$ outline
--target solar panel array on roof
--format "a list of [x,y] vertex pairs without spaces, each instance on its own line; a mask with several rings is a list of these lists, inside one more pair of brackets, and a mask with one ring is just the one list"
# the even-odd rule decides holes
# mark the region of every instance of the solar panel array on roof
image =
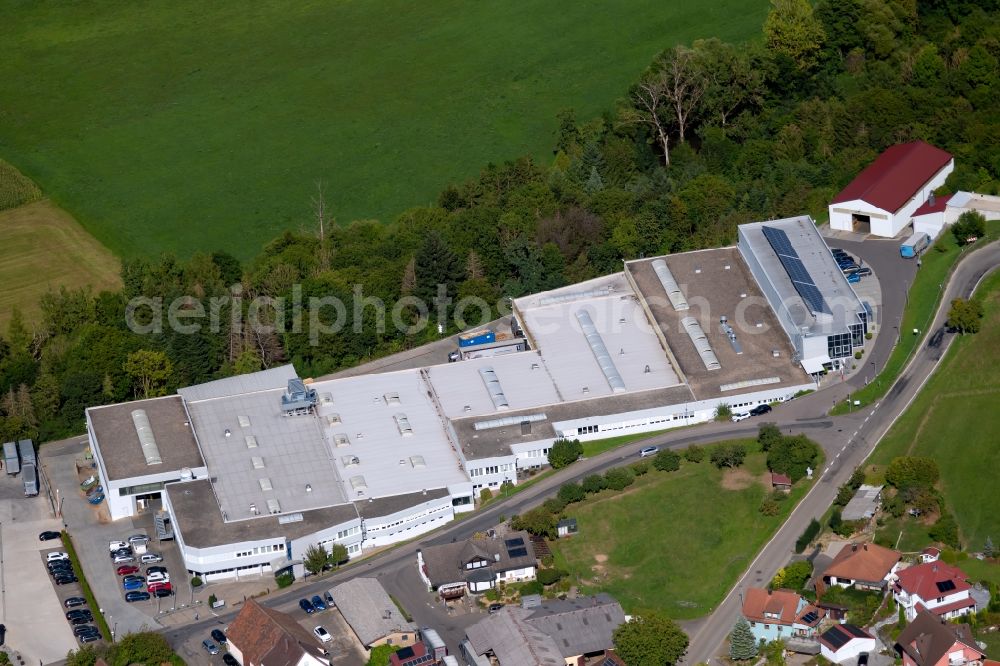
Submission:
[[840,626],[834,626],[821,637],[830,644],[835,650],[839,650],[844,645],[852,639],[846,632],[842,631]]
[[508,549],[515,548],[520,546],[524,546],[524,539],[520,537],[509,539],[505,539],[505,544]]
[[942,593],[954,590],[956,586],[953,580],[945,580],[936,582],[936,586],[939,592],[943,592]]
[[849,624],[845,624],[840,626],[846,630],[855,637],[862,638],[867,638],[870,636],[864,630],[859,627],[855,625]]
[[818,613],[814,611],[810,611],[802,617],[802,621],[806,624],[810,624],[818,619]]
[[775,252],[786,271],[794,287],[812,313],[819,313],[832,314],[832,312],[805,266],[794,249],[784,230],[772,227],[762,226],[761,231]]
[[508,549],[508,556],[512,559],[527,556],[527,549],[523,547]]

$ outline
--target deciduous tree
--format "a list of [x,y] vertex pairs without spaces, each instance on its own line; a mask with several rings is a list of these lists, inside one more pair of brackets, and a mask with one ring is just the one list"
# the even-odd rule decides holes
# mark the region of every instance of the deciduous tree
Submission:
[[306,549],[303,559],[303,564],[306,570],[315,575],[320,573],[330,563],[330,554],[325,548],[316,544],[312,544]]
[[613,633],[613,641],[616,652],[628,666],[665,666],[676,664],[687,650],[689,639],[676,623],[661,613],[653,612],[633,616],[631,620],[618,626]]
[[791,58],[801,70],[806,70],[815,65],[818,53],[825,38],[823,27],[813,14],[812,6],[808,0],[771,0],[771,9],[765,21],[764,27],[765,43],[772,52]]
[[140,350],[129,354],[124,365],[125,372],[132,380],[136,395],[142,399],[165,394],[167,382],[171,375],[173,367],[171,362],[164,352],[147,350]]
[[550,449],[548,455],[549,464],[555,469],[560,469],[570,464],[575,461],[582,455],[583,449],[582,444],[576,439],[572,440],[560,439],[555,442]]

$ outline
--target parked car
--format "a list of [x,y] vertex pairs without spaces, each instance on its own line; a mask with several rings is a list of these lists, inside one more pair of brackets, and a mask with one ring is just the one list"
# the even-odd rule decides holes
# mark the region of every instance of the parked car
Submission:
[[151,594],[155,594],[161,591],[165,591],[169,594],[172,593],[172,585],[168,582],[157,582],[147,584],[147,589]]
[[731,417],[732,422],[739,422],[746,419],[750,418],[750,412],[734,412]]
[[316,611],[322,611],[326,610],[327,606],[319,595],[314,595],[310,601]]
[[79,642],[83,644],[94,642],[101,639],[100,633],[89,633],[78,637]]
[[117,575],[122,576],[138,573],[140,570],[138,566],[132,565],[120,565],[116,570]]
[[39,541],[45,541],[57,539],[61,537],[61,533],[54,531],[44,531],[39,534]]
[[849,284],[853,284],[860,283],[861,279],[861,274],[860,276],[857,272],[853,272],[846,275]]
[[67,608],[72,608],[86,605],[87,602],[85,598],[75,596],[67,598],[64,602],[64,606]]
[[309,600],[305,599],[300,599],[299,604],[300,608],[308,614],[311,614],[315,612],[315,608],[312,605]]
[[146,570],[147,574],[160,573],[168,573],[167,568],[162,566],[149,566]]
[[499,603],[494,603],[489,606],[488,610],[490,614],[495,613],[503,609],[504,605]]
[[142,591],[128,591],[125,596],[125,600],[128,602],[144,601],[150,599],[150,594],[146,592]]
[[82,491],[87,491],[99,483],[98,479],[95,475],[91,475],[91,476],[79,485]]
[[845,275],[854,271],[855,270],[861,267],[857,264],[852,262],[848,264],[841,264],[840,267],[842,271]]
[[147,579],[146,579],[148,583],[166,583],[170,582],[169,575],[164,573],[157,572],[153,572],[148,574]]
[[211,655],[215,655],[219,653],[219,648],[215,643],[210,640],[205,639],[202,643],[202,645],[207,652]]
[[5,640],[6,628],[4,624],[0,624],[0,646],[4,645],[5,644]]
[[872,270],[868,267],[859,267],[859,268],[851,270],[849,274],[856,274],[863,277],[872,275]]
[[328,590],[323,595],[328,608],[332,608],[335,607],[335,601],[330,591]]
[[73,628],[73,631],[76,636],[78,636],[89,633],[94,633],[99,631],[94,625],[81,625]]
[[56,585],[61,585],[73,583],[78,582],[77,576],[71,574],[69,575],[62,575],[54,577],[54,581]]
[[92,497],[100,493],[103,493],[103,486],[99,485],[91,489],[86,493],[88,497]]
[[140,562],[143,564],[147,564],[159,562],[163,562],[163,558],[161,555],[154,553],[145,553],[140,558]]
[[71,619],[77,617],[88,617],[92,619],[92,615],[90,609],[75,609],[66,612],[65,615],[67,619]]
[[58,572],[72,571],[72,564],[68,561],[54,561],[56,562],[47,563],[47,567],[50,574],[54,574]]
[[64,552],[53,552],[46,555],[47,562],[52,562],[62,560],[69,560],[68,554]]
[[766,414],[771,412],[773,410],[769,404],[762,404],[757,406],[750,410],[750,414],[753,416],[758,416]]
[[239,666],[239,662],[231,654],[227,652],[222,657],[223,661],[226,666]]
[[68,619],[69,624],[75,626],[84,625],[93,622],[93,618],[81,617],[76,617]]
[[136,581],[142,583],[146,582],[145,578],[141,575],[135,574],[130,574],[123,577],[123,582]]
[[143,580],[124,580],[122,584],[125,591],[140,590],[143,586]]
[[149,543],[149,537],[144,534],[135,534],[128,537],[128,544],[143,543]]
[[109,551],[113,553],[114,552],[122,549],[126,549],[130,546],[126,542],[120,541],[110,541],[109,544]]
[[154,585],[154,589],[150,593],[154,596],[158,598],[163,598],[168,597],[173,595],[173,592],[169,584],[162,584],[158,586]]
[[317,639],[324,643],[332,640],[332,636],[329,634],[325,628],[321,626],[318,626],[314,628],[313,632]]
[[116,555],[113,560],[114,564],[119,564],[130,563],[135,562],[135,558],[130,555]]
[[659,451],[659,446],[649,446],[641,449],[639,453],[640,457],[646,457],[656,455]]
[[226,636],[222,630],[218,629],[213,629],[210,634],[213,639],[220,644],[228,642]]
[[87,500],[89,504],[94,505],[99,504],[104,501],[105,497],[103,493],[98,493],[100,494],[95,495]]

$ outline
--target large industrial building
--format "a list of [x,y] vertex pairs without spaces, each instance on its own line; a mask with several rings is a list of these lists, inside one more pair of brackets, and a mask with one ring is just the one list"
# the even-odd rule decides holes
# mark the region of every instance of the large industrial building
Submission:
[[[464,353],[456,363],[304,383],[289,365],[182,389],[176,395],[87,409],[88,433],[113,519],[126,518],[161,501],[190,572],[209,579],[260,574],[290,566],[313,544],[343,543],[350,555],[420,535],[472,509],[480,490],[520,481],[547,462],[548,449],[560,438],[594,439],[660,430],[711,420],[721,403],[737,411],[785,400],[816,384],[813,374],[864,343],[862,310],[846,281],[829,276],[830,253],[808,217],[741,226],[739,246],[626,262],[622,272],[513,301],[513,329],[522,335],[515,351]],[[813,289],[832,311],[826,311],[793,285],[784,247],[776,248],[767,237],[784,237],[814,280]]]

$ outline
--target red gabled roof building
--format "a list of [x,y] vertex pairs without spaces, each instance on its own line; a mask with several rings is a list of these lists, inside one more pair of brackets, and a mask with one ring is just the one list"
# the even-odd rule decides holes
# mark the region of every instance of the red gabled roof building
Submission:
[[873,235],[891,237],[898,235],[910,222],[917,209],[924,205],[931,193],[943,184],[954,167],[954,159],[949,153],[922,141],[894,145],[888,148],[833,198],[829,207],[831,229],[845,231],[870,231]]
[[926,609],[945,619],[957,618],[975,611],[975,601],[971,595],[972,586],[967,582],[968,576],[961,570],[942,561],[936,561],[912,566],[898,571],[896,580],[893,586],[894,599],[904,608],[908,620],[914,619],[919,612]]
[[953,624],[927,611],[923,611],[900,633],[895,646],[903,661],[903,666],[984,666],[985,654],[977,645],[969,626],[965,624]]

